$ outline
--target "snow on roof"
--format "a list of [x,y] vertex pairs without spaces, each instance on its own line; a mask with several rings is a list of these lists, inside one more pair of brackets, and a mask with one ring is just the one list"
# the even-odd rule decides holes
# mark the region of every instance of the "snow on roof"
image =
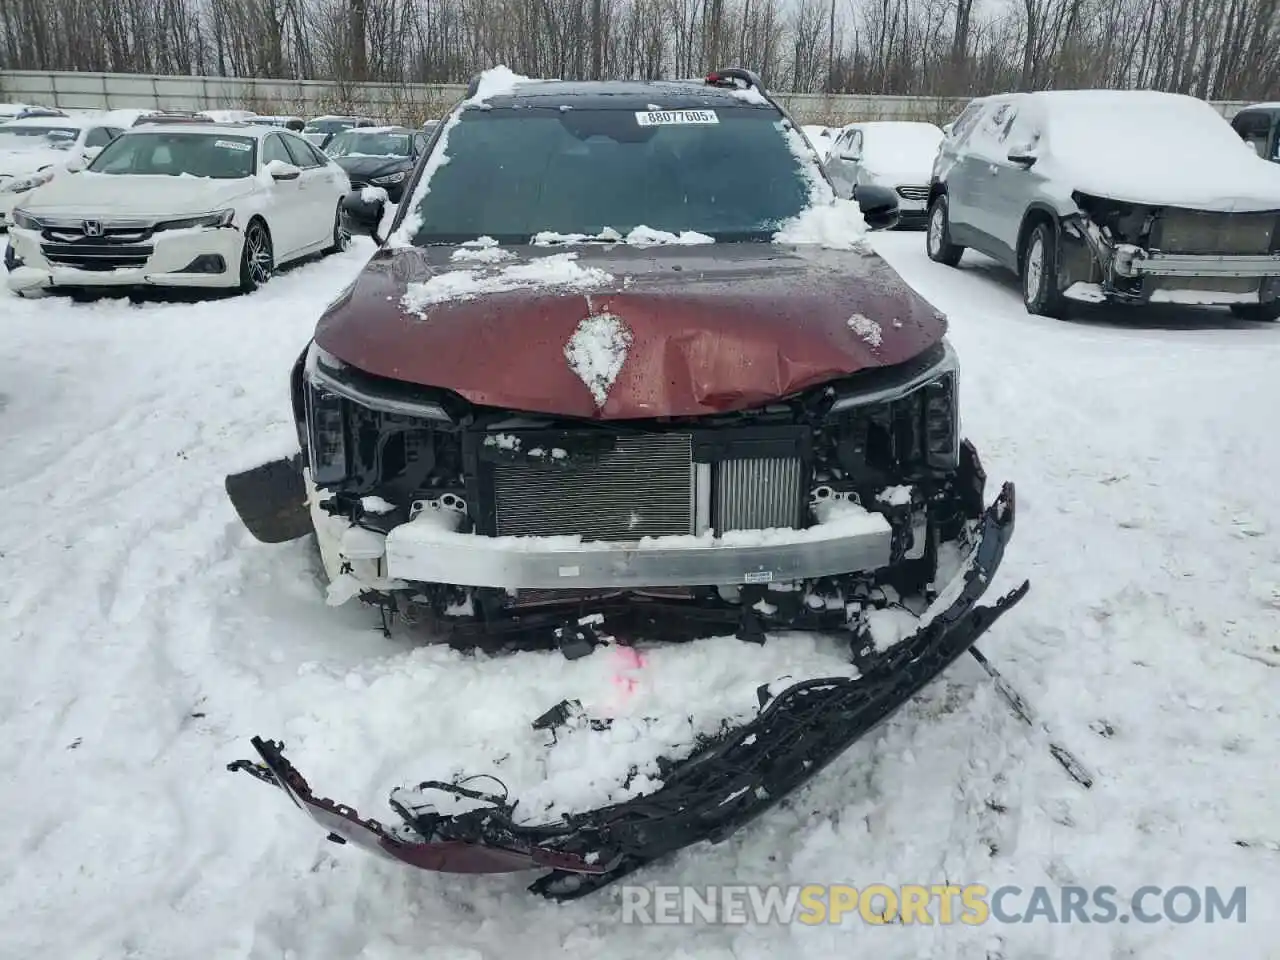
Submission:
[[[1086,90],[1078,91],[1046,91],[1020,95],[1012,102],[1029,106],[1032,115],[1043,118],[1043,139],[1031,149],[1038,155],[1037,170],[1066,189],[1132,203],[1168,204],[1224,212],[1280,209],[1280,167],[1241,147],[1241,140],[1225,118],[1209,102],[1186,95],[1149,91]],[[1009,142],[1010,148],[1027,146]],[[1034,134],[1035,126],[1022,128]]]
[[498,65],[482,72],[479,77],[476,92],[463,103],[467,105],[482,105],[490,98],[513,94],[518,87],[530,84],[560,82],[554,79],[534,78],[517,74],[504,65]]
[[233,123],[211,121],[204,122],[194,121],[189,123],[149,125],[145,123],[125,130],[122,135],[126,136],[162,132],[167,135],[175,134],[197,134],[246,137],[256,139],[261,139],[269,134],[281,132],[275,128],[263,125],[237,122]]
[[100,124],[101,120],[96,117],[55,116],[35,116],[7,121],[3,126],[8,127],[38,127],[71,128],[83,128]]

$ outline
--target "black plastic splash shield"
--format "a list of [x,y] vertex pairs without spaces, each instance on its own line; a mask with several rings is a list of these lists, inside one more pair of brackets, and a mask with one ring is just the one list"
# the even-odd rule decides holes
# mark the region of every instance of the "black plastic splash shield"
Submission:
[[515,822],[513,804],[452,784],[430,782],[419,785],[481,802],[478,808],[447,817],[427,808],[412,808],[392,797],[392,805],[405,823],[393,831],[345,806],[317,797],[283,755],[283,744],[253,738],[262,762],[238,761],[229,766],[281,788],[338,843],[353,842],[371,851],[428,870],[471,873],[551,868],[528,889],[554,899],[571,899],[591,893],[656,860],[700,841],[720,842],[805,783],[859,739],[881,723],[967,651],[992,624],[1028,592],[1026,581],[990,606],[977,605],[999,565],[1014,528],[1015,504],[1013,484],[1005,484],[995,502],[985,510],[967,565],[941,593],[923,627],[876,659],[858,678],[818,678],[796,683],[765,704],[751,722],[729,731],[680,760],[664,764],[663,786],[651,794],[549,823],[530,825]]

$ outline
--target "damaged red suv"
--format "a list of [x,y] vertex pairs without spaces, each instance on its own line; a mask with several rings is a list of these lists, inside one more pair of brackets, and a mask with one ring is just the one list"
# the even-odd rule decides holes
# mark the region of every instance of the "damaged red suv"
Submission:
[[[698,837],[759,811],[928,683],[1022,595],[1025,585],[991,606],[977,606],[1013,530],[1013,486],[985,507],[983,468],[959,427],[957,358],[945,338],[946,321],[865,244],[866,227],[893,225],[894,199],[868,187],[854,202],[835,197],[810,143],[752,73],[737,69],[686,82],[536,82],[497,71],[482,76],[435,132],[386,237],[356,280],[325,312],[291,376],[299,455],[227,479],[227,490],[247,527],[266,543],[316,534],[335,604],[357,598],[462,647],[559,646],[569,657],[588,652],[606,635],[663,639],[733,633],[753,642],[787,629],[846,632],[862,686],[831,680],[826,704],[841,722],[802,764],[773,769],[770,791],[718,799]],[[414,842],[313,797],[270,741],[256,741],[265,764],[253,769],[288,789],[332,832],[429,869],[490,869],[449,859],[462,847],[501,847],[517,865],[612,877],[663,851],[628,847],[620,833],[524,836],[498,818],[411,823]],[[736,743],[741,751],[783,750],[780,728]],[[799,710],[807,688],[774,700],[775,719]],[[668,846],[692,841],[677,830]]]

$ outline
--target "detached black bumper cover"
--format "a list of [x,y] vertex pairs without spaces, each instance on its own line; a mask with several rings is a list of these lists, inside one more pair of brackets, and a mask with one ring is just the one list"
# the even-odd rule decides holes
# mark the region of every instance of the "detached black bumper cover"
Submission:
[[940,595],[952,601],[909,637],[876,659],[860,678],[815,678],[797,683],[763,705],[753,721],[725,733],[684,758],[664,764],[664,785],[654,793],[551,823],[524,826],[514,821],[514,804],[451,784],[427,782],[417,790],[436,790],[477,801],[478,807],[447,817],[427,807],[410,808],[393,793],[390,803],[404,823],[393,829],[360,816],[354,809],[314,795],[304,777],[283,757],[283,743],[252,739],[262,762],[236,761],[228,769],[245,771],[281,789],[337,843],[352,842],[376,854],[428,870],[459,873],[509,872],[542,868],[550,869],[528,889],[554,899],[569,899],[592,892],[661,857],[700,841],[720,842],[800,786],[905,703],[968,650],[993,623],[1028,592],[1026,581],[991,606],[977,605],[999,565],[1014,528],[1015,505],[1013,484],[1005,484],[998,498],[984,513],[968,565]]

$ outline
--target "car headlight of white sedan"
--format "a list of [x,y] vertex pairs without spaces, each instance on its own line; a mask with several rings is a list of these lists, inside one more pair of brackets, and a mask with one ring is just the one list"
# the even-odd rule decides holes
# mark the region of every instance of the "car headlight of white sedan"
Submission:
[[34,189],[50,181],[53,177],[53,170],[43,170],[36,173],[14,179],[0,188],[0,192],[7,193],[23,193]]
[[206,228],[217,228],[229,226],[233,222],[235,211],[232,207],[221,210],[189,217],[163,221],[155,224],[154,231],[164,231]]
[[10,217],[13,225],[21,229],[30,230],[41,230],[42,226],[39,220],[20,208],[16,208],[11,211]]

